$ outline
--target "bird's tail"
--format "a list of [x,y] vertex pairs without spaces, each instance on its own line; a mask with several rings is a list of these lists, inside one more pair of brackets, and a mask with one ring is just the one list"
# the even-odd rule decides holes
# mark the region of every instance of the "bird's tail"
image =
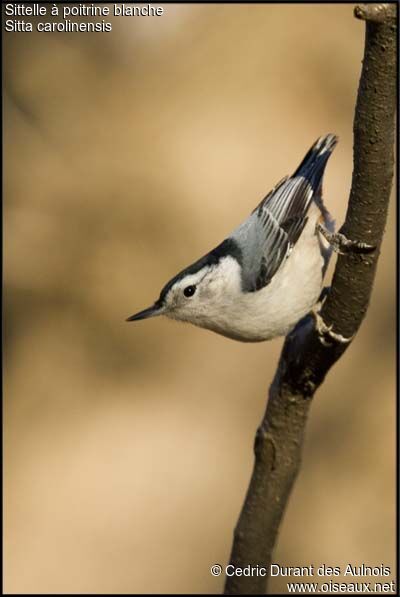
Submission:
[[338,138],[332,134],[327,135],[319,138],[309,150],[293,175],[293,177],[300,176],[304,177],[310,184],[315,192],[319,189],[327,162],[332,152],[338,141]]

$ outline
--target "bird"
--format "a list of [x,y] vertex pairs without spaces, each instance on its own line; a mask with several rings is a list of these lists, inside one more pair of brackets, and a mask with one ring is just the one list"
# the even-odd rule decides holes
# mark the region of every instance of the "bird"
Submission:
[[161,315],[176,320],[193,324],[237,341],[248,342],[260,342],[287,335],[302,318],[311,311],[318,301],[322,291],[324,277],[332,251],[334,234],[334,221],[322,200],[322,180],[328,160],[338,141],[334,134],[328,134],[317,139],[308,151],[293,175],[284,177],[263,199],[246,219],[216,247],[173,277],[162,289],[159,297],[152,306],[129,317],[127,321],[138,321]]

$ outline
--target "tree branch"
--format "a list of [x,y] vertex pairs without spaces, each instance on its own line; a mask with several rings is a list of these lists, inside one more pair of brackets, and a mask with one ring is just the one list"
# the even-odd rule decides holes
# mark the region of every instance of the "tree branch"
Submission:
[[[269,568],[280,524],[291,490],[299,469],[305,428],[312,397],[329,370],[345,351],[357,332],[366,313],[372,291],[380,247],[384,233],[393,174],[394,154],[394,122],[396,102],[396,38],[397,32],[396,3],[361,5],[355,8],[355,16],[366,21],[365,49],[354,120],[354,168],[349,202],[345,222],[341,231],[347,238],[364,242],[374,246],[376,250],[367,254],[349,253],[338,257],[330,292],[317,319],[310,315],[303,319],[285,341],[276,373],[270,389],[266,412],[256,435],[254,468],[246,497],[235,531],[230,563],[235,567],[257,566]],[[267,576],[227,576],[225,594],[262,594],[266,590]]]

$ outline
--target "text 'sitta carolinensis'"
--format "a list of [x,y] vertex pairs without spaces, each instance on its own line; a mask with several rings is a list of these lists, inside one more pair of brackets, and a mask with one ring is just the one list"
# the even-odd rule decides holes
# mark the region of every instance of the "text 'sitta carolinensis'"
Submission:
[[248,342],[268,340],[288,333],[299,320],[308,313],[317,302],[321,292],[324,274],[331,254],[331,247],[324,237],[333,232],[333,221],[322,201],[322,179],[327,162],[337,142],[337,137],[330,134],[318,139],[308,152],[294,174],[281,180],[239,227],[216,248],[178,274],[164,286],[158,299],[153,306],[130,317],[127,321],[135,321],[159,315],[186,322],[208,329],[233,339]]

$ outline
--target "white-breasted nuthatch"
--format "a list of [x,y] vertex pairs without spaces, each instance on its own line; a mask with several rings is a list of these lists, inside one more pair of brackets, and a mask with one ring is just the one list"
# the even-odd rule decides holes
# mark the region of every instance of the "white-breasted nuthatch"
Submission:
[[333,221],[322,201],[322,179],[327,162],[337,142],[337,136],[330,134],[318,139],[310,149],[293,175],[280,181],[239,227],[216,248],[179,273],[166,284],[154,305],[130,317],[126,321],[134,321],[160,315],[194,324],[239,341],[250,342],[268,340],[288,333],[298,321],[312,309],[320,296],[324,275],[331,253],[332,238],[340,236],[333,234]]

